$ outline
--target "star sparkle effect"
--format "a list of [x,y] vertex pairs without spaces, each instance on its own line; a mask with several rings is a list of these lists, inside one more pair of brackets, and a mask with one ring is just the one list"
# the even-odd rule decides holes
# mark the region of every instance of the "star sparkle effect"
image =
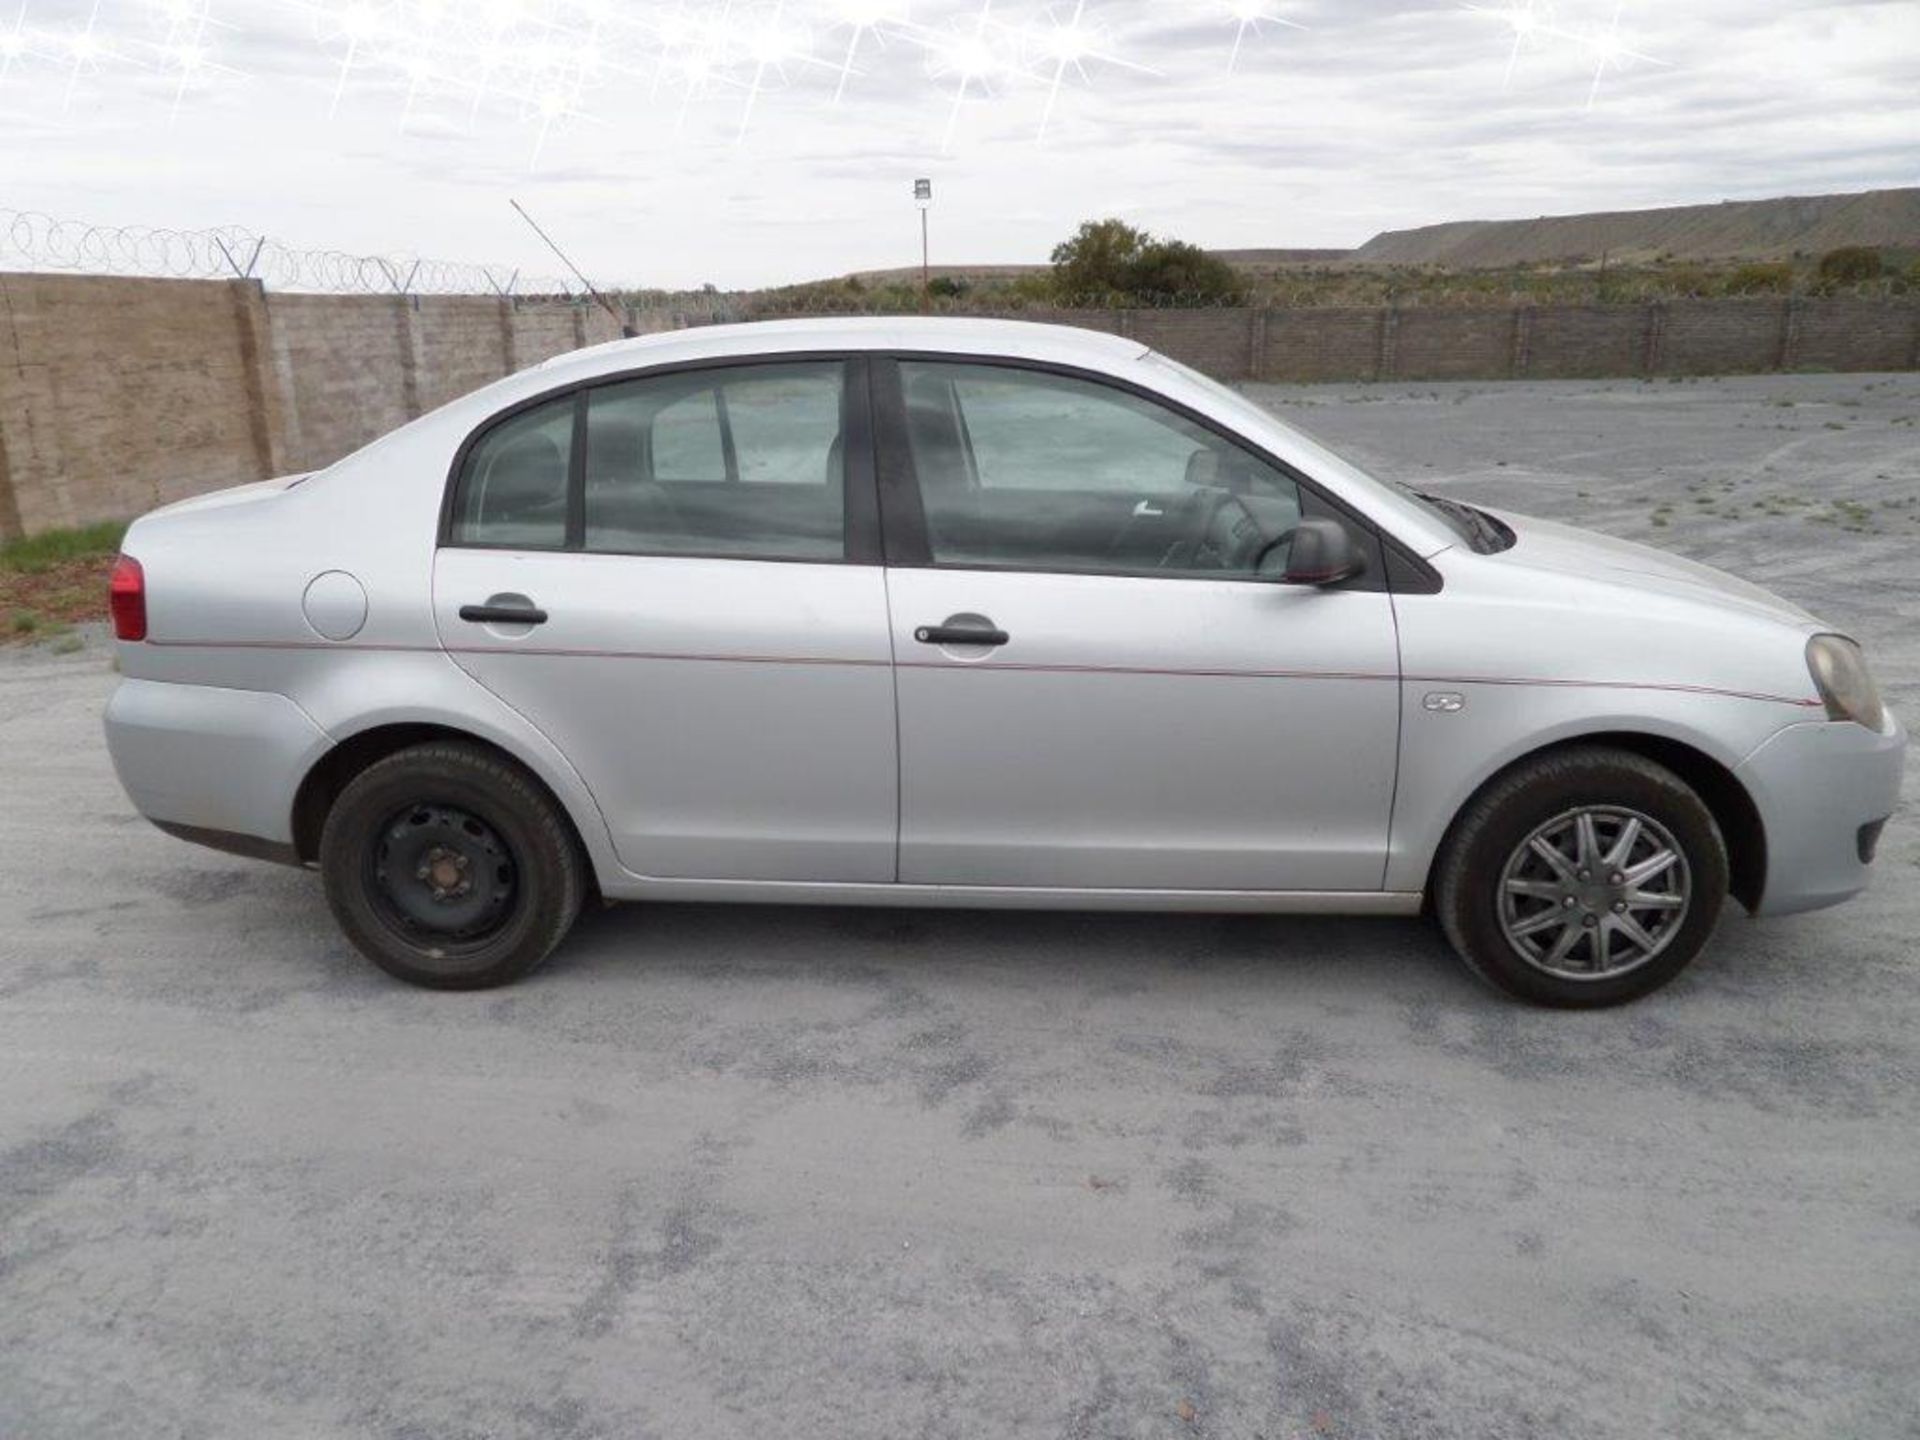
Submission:
[[912,25],[909,5],[891,0],[836,0],[831,9],[834,28],[847,30],[847,45],[839,66],[833,100],[836,105],[844,98],[847,82],[855,73],[862,48],[870,39],[876,49],[885,51],[888,31],[903,31]]
[[237,77],[239,72],[218,61],[211,32],[226,28],[213,16],[213,0],[92,0],[83,6],[50,4],[43,0],[18,0],[8,15],[0,15],[0,86],[29,81],[37,72],[60,77],[60,110],[70,113],[79,97],[96,84],[109,84],[123,78],[165,85],[171,119],[189,94],[203,89],[214,77]]
[[1522,52],[1556,45],[1579,52],[1592,64],[1592,77],[1587,89],[1585,109],[1593,110],[1603,78],[1611,70],[1621,69],[1635,62],[1663,66],[1669,63],[1635,48],[1620,28],[1625,0],[1616,0],[1606,23],[1578,22],[1567,26],[1560,23],[1558,8],[1545,0],[1517,0],[1502,7],[1463,3],[1461,9],[1502,22],[1512,35],[1503,85],[1510,88]]
[[[322,101],[328,120],[386,113],[399,129],[465,130],[504,116],[531,129],[534,162],[552,135],[573,124],[592,123],[634,96],[677,109],[676,133],[696,110],[724,112],[736,142],[746,139],[774,92],[790,92],[791,104],[831,106],[925,94],[942,150],[952,150],[968,115],[990,98],[1029,107],[1035,142],[1043,142],[1075,93],[1123,75],[1154,76],[1160,72],[1129,57],[1101,11],[1103,4],[1137,18],[1140,10],[1115,0],[521,0],[0,0],[0,86],[30,70],[61,82],[63,103],[124,93],[121,76],[163,77],[174,112],[225,80],[246,78],[222,60],[241,29],[297,57],[303,49],[324,75]],[[1278,0],[1178,0],[1225,12],[1236,24],[1235,47],[1266,22],[1290,24],[1269,8]]]
[[1063,23],[1051,6],[1032,37],[1044,62],[1051,62],[1052,68],[1047,84],[1047,96],[1036,139],[1044,138],[1069,69],[1082,84],[1091,84],[1089,65],[1107,65],[1147,75],[1159,75],[1157,70],[1124,58],[1113,51],[1109,30],[1103,23],[1089,19],[1086,0],[1076,0],[1067,19]]
[[1272,24],[1284,27],[1305,30],[1306,26],[1277,12],[1268,0],[1222,0],[1215,8],[1224,8],[1228,16],[1235,24],[1235,33],[1227,67],[1229,75],[1236,71],[1248,34],[1259,35],[1264,24]]
[[942,30],[903,25],[897,30],[903,39],[925,51],[928,76],[951,83],[952,90],[941,150],[951,151],[961,115],[969,99],[1004,93],[1023,85],[1044,93],[1034,141],[1043,142],[1069,77],[1080,86],[1091,86],[1095,68],[1114,68],[1155,77],[1161,72],[1119,55],[1107,26],[1092,15],[1089,0],[1045,5],[1015,13],[995,0],[984,0],[971,16],[951,19]]
[[[30,82],[44,85],[50,110],[148,92],[165,95],[173,115],[247,77],[225,62],[230,54],[278,51],[288,74],[309,71],[320,108],[331,121],[386,119],[403,132],[473,135],[504,121],[526,132],[536,168],[553,138],[577,126],[641,126],[644,133],[681,135],[697,118],[742,144],[766,119],[776,97],[786,115],[858,105],[923,106],[928,141],[948,153],[989,113],[1044,143],[1073,108],[1073,96],[1160,75],[1136,50],[1172,10],[1215,23],[1228,75],[1245,65],[1263,35],[1308,28],[1289,16],[1291,0],[376,0],[0,0],[0,93]],[[1595,107],[1606,76],[1641,63],[1659,64],[1623,28],[1624,0],[1479,0],[1459,8],[1505,27],[1507,84],[1526,53],[1551,49],[1576,53],[1587,61],[1586,104]],[[675,113],[671,130],[630,116],[634,100]]]
[[831,104],[841,104],[868,76],[862,59],[907,51],[923,56],[926,73],[949,87],[943,148],[949,148],[968,101],[1001,91],[1010,83],[1046,85],[1038,135],[1043,137],[1067,82],[1090,83],[1092,67],[1103,65],[1148,71],[1121,58],[1082,0],[1065,19],[1053,5],[1024,5],[1017,16],[987,0],[971,15],[917,19],[906,0],[683,0],[645,7],[590,0],[282,0],[308,14],[314,39],[335,61],[330,114],[357,91],[402,90],[401,124],[427,100],[462,95],[470,126],[482,112],[506,107],[538,124],[535,157],[556,125],[590,117],[593,93],[618,84],[677,104],[681,129],[694,105],[722,98],[738,106],[735,141],[746,138],[765,95],[799,87],[807,79],[831,81]]

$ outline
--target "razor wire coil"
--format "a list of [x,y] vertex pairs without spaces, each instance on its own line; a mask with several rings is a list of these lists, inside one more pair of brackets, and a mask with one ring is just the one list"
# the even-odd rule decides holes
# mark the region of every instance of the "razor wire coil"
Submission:
[[135,225],[109,226],[0,207],[0,268],[173,279],[255,279],[274,289],[298,292],[388,294],[494,294],[518,297],[574,297],[580,286],[562,277],[525,274],[514,268],[426,258],[409,254],[359,255],[337,250],[301,249],[237,225],[191,230]]

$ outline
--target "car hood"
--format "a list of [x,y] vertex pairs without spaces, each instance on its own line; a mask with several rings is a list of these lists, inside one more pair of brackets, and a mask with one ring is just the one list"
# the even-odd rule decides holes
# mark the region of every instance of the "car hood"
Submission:
[[1686,599],[1714,604],[1798,626],[1819,625],[1817,619],[1800,607],[1756,585],[1713,568],[1651,547],[1554,522],[1506,512],[1489,511],[1516,533],[1515,545],[1497,557],[1548,573],[1612,582]]

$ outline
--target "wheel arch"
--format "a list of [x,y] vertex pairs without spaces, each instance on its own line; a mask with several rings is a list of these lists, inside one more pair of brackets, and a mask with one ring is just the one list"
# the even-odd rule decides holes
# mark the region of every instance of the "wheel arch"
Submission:
[[437,741],[454,741],[479,747],[515,766],[542,793],[560,815],[583,861],[590,885],[599,889],[591,850],[576,815],[535,766],[494,739],[454,725],[424,721],[401,721],[374,725],[340,740],[313,763],[297,788],[292,811],[292,841],[301,864],[314,862],[318,857],[321,832],[333,804],[352,779],[385,758],[411,746]]
[[1767,843],[1764,822],[1750,793],[1731,769],[1707,752],[1683,740],[1643,731],[1607,729],[1557,738],[1511,758],[1486,777],[1456,806],[1430,865],[1425,888],[1430,906],[1433,881],[1465,815],[1480,796],[1518,767],[1556,753],[1578,748],[1613,748],[1629,752],[1667,768],[1691,788],[1711,812],[1728,850],[1729,892],[1750,913],[1756,913],[1763,894],[1767,865]]

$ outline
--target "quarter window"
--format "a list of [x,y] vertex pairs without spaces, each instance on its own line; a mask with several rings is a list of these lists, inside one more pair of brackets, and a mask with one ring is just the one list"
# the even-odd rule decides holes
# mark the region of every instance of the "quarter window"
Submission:
[[1291,478],[1184,416],[1122,389],[1046,372],[997,366],[908,361],[899,365],[908,436],[934,563],[942,565],[1248,579],[1285,569],[1288,540],[1301,515],[1299,489]]
[[842,434],[845,366],[838,362],[806,362],[724,368],[653,377],[596,388],[588,394],[584,544],[591,551],[830,561],[844,558],[845,455]]
[[469,450],[458,481],[451,537],[456,544],[529,549],[560,549],[566,545],[568,480],[575,403],[569,395],[513,416],[486,432]]

